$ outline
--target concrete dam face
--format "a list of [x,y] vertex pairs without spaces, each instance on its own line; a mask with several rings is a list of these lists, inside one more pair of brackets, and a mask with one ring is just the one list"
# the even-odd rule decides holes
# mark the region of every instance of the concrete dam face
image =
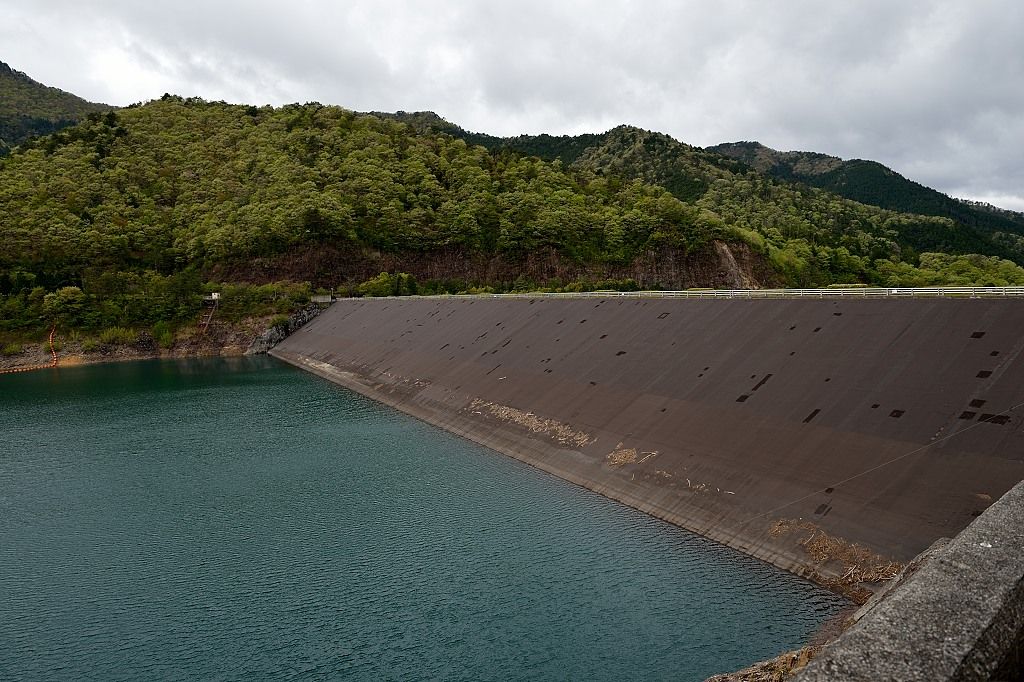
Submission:
[[608,298],[418,298],[339,301],[274,349],[272,354],[420,418],[615,499],[790,570],[860,596],[941,537],[952,537],[1024,476],[1024,357],[1024,306],[1019,301],[991,299],[778,300],[774,301]]

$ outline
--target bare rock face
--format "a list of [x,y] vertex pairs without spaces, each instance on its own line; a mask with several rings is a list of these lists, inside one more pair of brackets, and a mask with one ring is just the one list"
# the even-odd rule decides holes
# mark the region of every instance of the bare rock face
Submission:
[[265,354],[292,333],[319,315],[324,308],[316,304],[311,304],[292,314],[286,324],[277,324],[272,326],[255,338],[246,351],[245,355]]
[[383,253],[365,249],[340,248],[320,245],[273,258],[256,259],[231,266],[215,266],[207,273],[211,279],[249,281],[259,283],[283,280],[309,281],[315,286],[336,288],[355,285],[383,272],[407,272],[421,282],[432,280],[459,280],[472,284],[514,283],[519,278],[541,284],[557,279],[565,283],[577,280],[633,279],[643,288],[685,289],[696,287],[734,288],[772,288],[782,283],[765,256],[745,243],[715,241],[693,252],[671,247],[651,250],[626,263],[588,263],[575,261],[550,248],[537,250],[514,259],[501,255],[492,255],[455,248],[429,252]]

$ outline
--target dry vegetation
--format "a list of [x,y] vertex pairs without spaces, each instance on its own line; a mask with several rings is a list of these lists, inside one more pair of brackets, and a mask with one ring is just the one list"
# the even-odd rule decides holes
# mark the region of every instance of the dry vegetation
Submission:
[[608,454],[605,458],[609,465],[614,466],[622,466],[626,464],[638,462],[638,452],[636,448],[625,448],[621,442],[620,442],[613,451]]
[[820,568],[834,562],[842,564],[842,573],[837,577],[813,576],[817,582],[849,597],[857,603],[862,603],[871,597],[872,591],[864,587],[862,583],[878,583],[892,580],[902,571],[905,565],[886,558],[862,546],[828,534],[812,522],[793,519],[779,519],[768,532],[773,538],[796,531],[805,531],[809,534],[799,542],[815,564]]
[[507,406],[494,403],[477,398],[470,403],[469,410],[481,413],[485,412],[502,421],[518,425],[534,433],[546,436],[565,446],[579,448],[586,446],[591,440],[590,435],[582,431],[575,430],[570,426],[552,419],[547,419],[530,412],[526,412]]

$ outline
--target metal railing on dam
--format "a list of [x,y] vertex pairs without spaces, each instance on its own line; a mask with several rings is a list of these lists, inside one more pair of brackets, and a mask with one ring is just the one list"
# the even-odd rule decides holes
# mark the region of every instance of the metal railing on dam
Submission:
[[[845,299],[872,298],[943,298],[976,299],[1024,297],[1024,286],[994,287],[847,287],[804,289],[700,289],[660,291],[656,290],[627,291],[551,292],[528,292],[477,294],[446,294],[418,297],[423,298],[496,298],[505,299],[528,298],[608,298],[612,297],[638,299]],[[328,303],[338,299],[325,296],[313,297],[316,303]],[[378,298],[411,298],[407,296],[399,297],[390,296]]]
[[1024,286],[1009,287],[968,287],[890,288],[868,287],[803,289],[737,289],[733,290],[703,289],[672,291],[643,291],[629,292],[607,291],[583,292],[490,294],[491,296],[510,297],[524,297],[589,298],[598,297],[657,298],[736,299],[823,298],[930,298],[941,297],[968,298],[999,298],[1024,296]]

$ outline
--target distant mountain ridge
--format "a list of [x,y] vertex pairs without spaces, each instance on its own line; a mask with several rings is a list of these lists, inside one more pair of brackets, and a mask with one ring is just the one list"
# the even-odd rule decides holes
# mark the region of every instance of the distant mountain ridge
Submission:
[[93,103],[59,89],[43,85],[5,63],[0,62],[0,156],[32,137],[50,134],[75,124],[91,113],[112,110],[110,105]]
[[795,151],[782,152],[752,141],[718,144],[708,150],[736,159],[771,177],[786,181],[797,182],[826,190],[859,202],[892,210],[949,218],[981,234],[990,242],[1013,252],[1024,251],[1024,214],[981,203],[957,199],[908,179],[880,163],[861,159],[845,160],[820,153]]

